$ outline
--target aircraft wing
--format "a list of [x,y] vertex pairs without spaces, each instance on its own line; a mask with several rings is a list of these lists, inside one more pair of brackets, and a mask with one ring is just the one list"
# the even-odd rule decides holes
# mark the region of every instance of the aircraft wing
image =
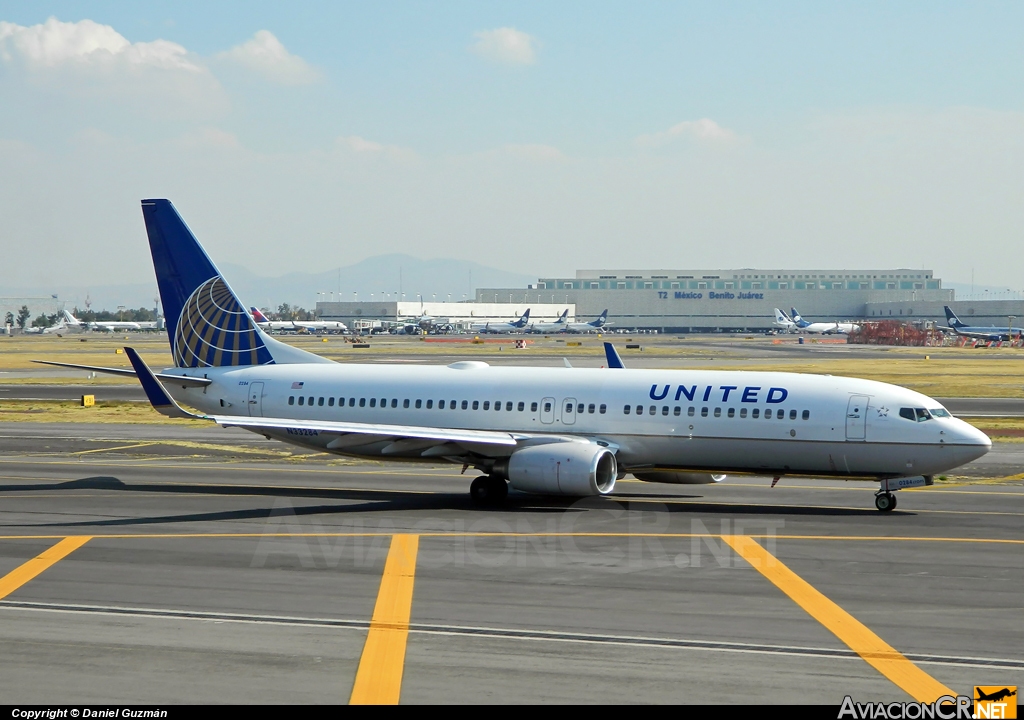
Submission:
[[[449,442],[496,446],[515,446],[520,439],[527,439],[528,435],[516,435],[506,432],[363,423],[238,416],[198,415],[184,410],[169,395],[159,381],[160,377],[149,368],[133,348],[126,347],[125,351],[134,368],[134,374],[138,377],[154,409],[169,417],[202,419],[212,421],[227,427],[233,426],[256,430],[262,429],[283,431],[292,434],[335,434],[339,437],[327,446],[331,449],[390,439],[395,441],[404,439],[435,441],[439,445]],[[356,442],[351,442],[346,438],[350,435],[357,435]],[[175,382],[182,379],[176,376],[169,376]]]
[[[122,376],[137,377],[136,370],[124,368],[115,368],[58,362],[54,361],[32,360],[36,363],[69,368],[86,370]],[[164,382],[168,382],[186,387],[201,387],[209,385],[213,382],[206,378],[198,378],[187,376],[181,376],[165,373],[153,373],[154,377]]]

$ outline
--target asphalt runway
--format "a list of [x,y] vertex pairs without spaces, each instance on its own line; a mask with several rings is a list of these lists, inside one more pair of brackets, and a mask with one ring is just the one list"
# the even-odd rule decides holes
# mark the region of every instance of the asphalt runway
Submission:
[[[0,400],[79,401],[82,395],[93,394],[98,402],[122,401],[145,402],[146,398],[140,384],[135,383],[123,385],[83,385],[4,384],[0,384]],[[935,398],[954,415],[965,417],[1024,417],[1024,398]]]
[[[380,693],[405,703],[665,702],[839,704],[846,693],[859,702],[906,700],[945,688],[968,693],[974,684],[1018,684],[1024,664],[1017,636],[1024,583],[1024,486],[1020,483],[948,484],[900,492],[898,509],[884,516],[872,508],[873,483],[786,479],[773,489],[768,478],[737,477],[715,486],[674,486],[621,481],[613,498],[578,501],[515,496],[501,509],[473,508],[458,467],[363,463],[306,454],[235,429],[147,426],[0,423],[0,635],[5,639],[0,694],[9,703],[342,703]],[[1003,459],[974,469],[998,474],[1022,454],[1009,442],[988,454]]]

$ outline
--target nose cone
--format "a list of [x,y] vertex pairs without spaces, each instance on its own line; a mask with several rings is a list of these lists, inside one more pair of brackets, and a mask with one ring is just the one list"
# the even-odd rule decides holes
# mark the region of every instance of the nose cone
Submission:
[[957,458],[961,464],[972,461],[985,455],[992,447],[991,439],[983,432],[963,421],[957,420],[957,424],[951,435],[950,442],[955,443]]

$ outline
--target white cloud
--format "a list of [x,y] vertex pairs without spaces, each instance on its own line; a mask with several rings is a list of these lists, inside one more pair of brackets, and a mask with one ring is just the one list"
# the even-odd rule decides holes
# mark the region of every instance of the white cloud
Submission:
[[383,144],[354,135],[352,136],[342,136],[336,139],[337,146],[342,150],[361,155],[386,157],[393,160],[408,160],[416,158],[417,154],[414,150],[395,145]]
[[20,64],[29,69],[58,68],[62,66],[72,66],[108,72],[117,69],[136,69],[155,68],[205,74],[205,68],[191,57],[183,46],[165,40],[131,43],[110,26],[100,24],[88,19],[77,22],[62,22],[51,16],[45,23],[28,27],[0,21],[0,60],[7,64]]
[[259,30],[250,40],[227,51],[219,54],[218,58],[237,64],[261,75],[269,81],[284,85],[300,85],[313,83],[319,79],[320,74],[302,58],[289,52],[279,40],[269,30]]
[[683,137],[708,143],[736,142],[740,138],[734,131],[724,128],[714,121],[708,118],[704,118],[696,121],[685,121],[673,126],[666,131],[642,135],[635,139],[636,144],[645,147],[658,147],[672,142]]
[[537,40],[525,33],[510,27],[505,27],[492,30],[481,31],[474,34],[476,41],[470,46],[470,50],[482,58],[497,63],[507,65],[527,65],[532,64],[536,61]]

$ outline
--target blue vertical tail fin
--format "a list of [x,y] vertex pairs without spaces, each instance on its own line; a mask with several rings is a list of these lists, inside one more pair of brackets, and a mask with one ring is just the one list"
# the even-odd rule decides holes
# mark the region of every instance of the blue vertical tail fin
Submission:
[[954,328],[963,327],[964,325],[954,313],[949,306],[944,306],[944,309],[949,326]]
[[142,208],[175,366],[185,368],[264,365],[279,362],[331,362],[326,359],[280,343],[264,335],[254,322],[169,200],[163,199],[142,200]]

